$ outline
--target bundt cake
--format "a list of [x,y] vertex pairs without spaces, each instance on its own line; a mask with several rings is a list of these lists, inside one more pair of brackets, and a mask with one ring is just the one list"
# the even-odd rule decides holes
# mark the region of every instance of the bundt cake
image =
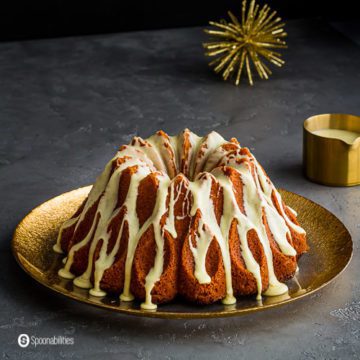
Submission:
[[107,293],[120,294],[121,301],[141,300],[143,309],[155,309],[157,304],[168,302],[178,296],[198,304],[208,304],[221,300],[225,304],[233,304],[239,296],[264,294],[271,296],[286,293],[287,287],[283,282],[293,277],[297,269],[297,259],[308,250],[305,231],[298,224],[295,211],[285,205],[279,193],[253,155],[234,138],[228,142],[215,131],[202,138],[186,129],[177,136],[171,137],[161,130],[146,140],[135,136],[130,144],[122,147],[110,161],[96,181],[87,198],[74,215],[62,225],[54,248],[55,252],[67,254],[59,271],[61,278],[72,279],[76,286],[88,289],[92,296],[103,296]]

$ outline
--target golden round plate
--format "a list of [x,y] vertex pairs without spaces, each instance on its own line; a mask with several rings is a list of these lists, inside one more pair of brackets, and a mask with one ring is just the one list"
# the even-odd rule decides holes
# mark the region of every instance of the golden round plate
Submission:
[[297,211],[300,222],[307,232],[310,251],[301,258],[299,262],[300,270],[293,279],[287,282],[289,289],[288,294],[274,297],[263,297],[262,303],[255,300],[255,296],[240,298],[235,305],[228,306],[220,303],[204,306],[183,303],[179,301],[170,304],[160,305],[156,311],[141,310],[138,302],[122,302],[117,298],[106,297],[99,298],[89,295],[87,290],[80,289],[73,285],[71,281],[62,279],[56,274],[61,265],[61,256],[53,252],[52,247],[55,242],[58,230],[63,221],[69,218],[80,205],[92,187],[88,186],[62,194],[42,204],[29,213],[16,228],[12,242],[12,250],[17,261],[27,274],[45,286],[70,298],[92,305],[120,312],[139,316],[165,318],[205,318],[233,316],[267,309],[288,303],[306,296],[322,288],[342,272],[348,264],[352,255],[352,242],[350,234],[342,223],[331,213],[319,205],[303,197],[285,190],[280,190],[282,196],[286,203]]

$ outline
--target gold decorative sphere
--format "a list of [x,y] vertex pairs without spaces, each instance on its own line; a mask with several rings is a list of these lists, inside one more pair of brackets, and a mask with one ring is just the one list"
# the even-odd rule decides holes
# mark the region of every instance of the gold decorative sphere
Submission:
[[215,29],[205,29],[205,32],[211,36],[211,41],[203,44],[207,56],[215,56],[216,58],[208,64],[213,67],[216,73],[221,73],[224,80],[233,78],[236,85],[239,85],[241,76],[244,71],[247,75],[249,84],[253,86],[253,70],[255,69],[261,79],[268,79],[272,73],[265,62],[269,62],[280,67],[285,63],[281,58],[281,54],[274,49],[286,48],[286,42],[283,40],[287,35],[283,28],[285,24],[280,17],[276,16],[276,11],[271,11],[270,7],[266,4],[262,7],[253,0],[251,0],[247,9],[247,1],[243,0],[242,5],[241,18],[239,19],[229,11],[228,14],[230,18],[229,22],[223,19],[218,22],[210,21],[209,23]]

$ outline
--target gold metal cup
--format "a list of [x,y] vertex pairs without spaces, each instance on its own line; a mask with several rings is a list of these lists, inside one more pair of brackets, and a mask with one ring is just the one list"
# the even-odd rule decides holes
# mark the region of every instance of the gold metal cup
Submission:
[[303,132],[303,162],[305,174],[312,181],[331,186],[352,186],[360,184],[360,136],[352,144],[340,139],[325,137],[314,134],[314,131],[325,129],[332,129],[345,130],[360,133],[360,117],[346,114],[324,114],[311,117],[304,121]]

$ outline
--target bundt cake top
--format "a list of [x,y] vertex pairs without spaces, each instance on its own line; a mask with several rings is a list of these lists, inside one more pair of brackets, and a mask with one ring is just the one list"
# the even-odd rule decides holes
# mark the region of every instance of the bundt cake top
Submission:
[[[145,279],[145,301],[141,306],[146,309],[157,308],[152,299],[152,289],[163,273],[164,263],[164,237],[169,236],[175,239],[178,235],[176,229],[175,222],[181,218],[194,217],[197,213],[201,215],[194,239],[187,238],[194,258],[194,274],[199,284],[209,284],[211,280],[206,268],[206,257],[211,242],[215,238],[221,250],[226,282],[226,295],[222,302],[230,304],[235,302],[232,285],[232,274],[229,245],[229,234],[231,226],[235,218],[241,246],[241,255],[247,268],[255,278],[259,297],[263,291],[260,267],[248,245],[247,235],[250,230],[255,230],[262,245],[266,257],[269,277],[269,285],[265,295],[278,295],[287,291],[286,285],[278,281],[274,271],[273,258],[269,239],[264,222],[265,217],[275,243],[285,256],[296,257],[297,253],[290,241],[292,232],[304,235],[305,231],[288,215],[287,210],[297,214],[284,204],[280,195],[262,168],[247,148],[242,148],[236,138],[227,141],[216,132],[212,132],[204,137],[199,137],[187,129],[172,138],[161,130],[146,140],[135,136],[129,145],[122,146],[97,179],[82,209],[62,226],[54,250],[63,253],[60,240],[63,232],[75,225],[75,232],[81,226],[90,210],[95,207],[96,211],[89,231],[69,249],[64,267],[58,273],[64,278],[74,278],[71,269],[76,251],[87,245],[90,245],[87,268],[84,273],[73,280],[78,287],[91,288],[90,293],[95,296],[105,295],[100,285],[105,271],[111,267],[119,249],[124,228],[127,223],[128,235],[124,285],[121,300],[128,301],[133,299],[130,289],[131,275],[135,252],[140,239],[148,229],[152,226],[156,245],[156,253],[154,263]],[[151,214],[145,221],[140,221],[137,211],[138,192],[141,181],[151,174],[155,176],[158,184],[155,204]],[[114,247],[108,253],[108,243],[113,229],[111,225],[113,220],[120,212],[124,213]],[[213,183],[219,184],[218,189],[222,192],[223,202],[222,211],[218,219],[211,194]],[[234,185],[232,178],[233,172],[240,177],[242,185],[242,203],[239,203],[238,189]],[[184,193],[192,201],[183,201],[181,214],[175,215],[174,209],[179,200],[179,194]],[[126,193],[123,194],[121,176],[126,171],[132,174]],[[100,252],[95,257],[95,250],[100,245]]]

